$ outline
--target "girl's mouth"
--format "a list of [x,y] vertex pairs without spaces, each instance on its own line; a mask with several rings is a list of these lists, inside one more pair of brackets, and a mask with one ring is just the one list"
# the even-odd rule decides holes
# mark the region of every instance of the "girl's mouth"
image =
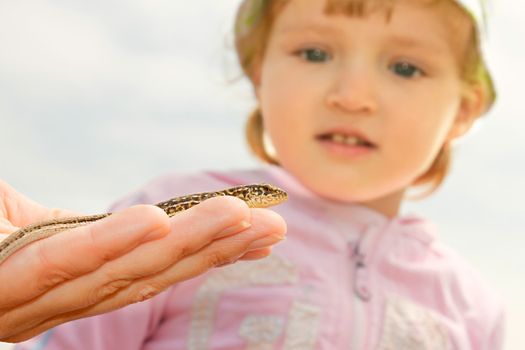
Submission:
[[352,158],[368,154],[378,148],[377,146],[368,139],[359,133],[353,132],[326,132],[328,133],[319,134],[316,138],[325,150],[332,154],[346,158]]
[[366,139],[355,134],[331,133],[322,134],[317,137],[318,140],[332,142],[338,144],[350,146],[356,146],[373,148],[377,147],[375,145]]

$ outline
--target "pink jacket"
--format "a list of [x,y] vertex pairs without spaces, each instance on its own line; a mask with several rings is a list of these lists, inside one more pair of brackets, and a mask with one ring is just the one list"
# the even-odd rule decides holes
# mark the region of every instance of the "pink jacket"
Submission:
[[315,196],[280,168],[270,167],[262,170],[233,172],[210,172],[188,175],[168,175],[154,181],[117,204],[113,210],[134,204],[158,202],[177,195],[220,189],[234,185],[259,182],[273,183],[287,190],[290,200],[274,209],[285,218],[288,225],[287,240],[275,247],[273,255],[260,261],[242,262],[216,269],[204,275],[173,286],[153,299],[106,314],[65,324],[27,342],[17,345],[17,350],[87,349],[91,350],[246,349],[372,349],[378,350],[502,349],[503,308],[490,289],[463,259],[437,241],[434,227],[427,221],[413,217],[401,217],[390,220],[378,213],[357,205],[332,202]]

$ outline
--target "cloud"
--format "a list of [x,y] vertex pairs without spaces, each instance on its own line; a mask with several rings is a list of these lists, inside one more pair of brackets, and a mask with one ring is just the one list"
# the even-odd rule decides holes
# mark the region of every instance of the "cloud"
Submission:
[[[213,1],[200,1],[191,6],[179,1],[146,2],[142,1],[118,2],[68,2],[22,0],[0,3],[0,32],[10,33],[1,37],[0,68],[0,103],[3,123],[9,131],[0,141],[0,146],[4,151],[4,162],[0,168],[3,178],[39,196],[56,199],[64,190],[64,204],[77,196],[61,187],[68,183],[90,183],[95,188],[104,182],[105,174],[93,172],[92,167],[111,165],[117,157],[124,168],[142,161],[144,170],[127,177],[139,182],[168,167],[171,159],[178,168],[198,168],[212,159],[223,160],[223,165],[233,165],[228,159],[242,159],[237,164],[248,161],[246,156],[226,157],[227,152],[242,149],[242,121],[252,101],[251,95],[241,83],[230,87],[223,73],[226,56],[224,41],[229,28],[223,16],[237,5],[235,1],[222,1],[220,7]],[[48,176],[50,185],[44,188],[35,175],[34,169]],[[100,198],[100,204],[112,199],[109,194]],[[84,195],[72,204],[79,204],[89,196]],[[244,103],[237,102],[236,97],[243,97]],[[219,135],[227,135],[228,143]],[[134,156],[124,150],[133,150]],[[239,134],[233,138],[233,130]],[[122,175],[116,167],[115,173]]]

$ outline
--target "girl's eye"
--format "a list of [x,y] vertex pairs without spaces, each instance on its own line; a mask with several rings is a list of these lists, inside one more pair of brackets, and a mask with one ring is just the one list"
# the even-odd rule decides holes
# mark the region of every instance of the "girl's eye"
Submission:
[[407,78],[412,78],[419,77],[424,75],[423,71],[417,67],[409,63],[405,62],[401,62],[394,64],[390,69],[396,74],[402,77]]
[[303,59],[309,62],[318,63],[325,62],[329,60],[330,59],[330,55],[326,52],[320,49],[304,49],[297,52],[297,54]]

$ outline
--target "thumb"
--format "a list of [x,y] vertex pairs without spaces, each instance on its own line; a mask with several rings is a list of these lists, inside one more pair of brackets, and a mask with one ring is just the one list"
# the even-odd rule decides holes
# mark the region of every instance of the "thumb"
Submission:
[[11,233],[19,229],[19,227],[13,225],[10,221],[5,218],[0,217],[0,241],[5,238]]
[[20,227],[26,226],[35,222],[50,220],[58,218],[79,215],[78,213],[72,211],[53,208],[48,208],[34,201],[13,189],[12,187],[0,179],[0,233],[12,232]]

